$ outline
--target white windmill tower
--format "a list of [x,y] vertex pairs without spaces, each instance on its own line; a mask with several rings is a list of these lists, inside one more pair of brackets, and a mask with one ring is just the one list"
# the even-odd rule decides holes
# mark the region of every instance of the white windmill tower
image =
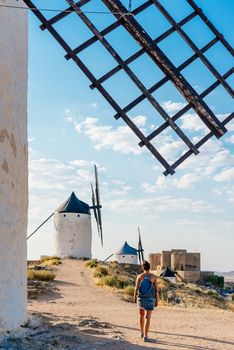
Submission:
[[144,250],[142,244],[140,230],[138,226],[138,236],[139,234],[138,243],[138,249],[135,248],[129,245],[127,241],[126,241],[120,249],[114,253],[113,253],[107,257],[104,261],[106,261],[112,257],[113,255],[115,260],[119,263],[132,264],[138,264],[138,260],[140,265],[141,265],[144,260]]
[[91,242],[92,238],[91,225],[91,218],[89,205],[77,198],[74,192],[72,192],[71,196],[61,205],[57,208],[54,214],[55,243],[55,254],[61,258],[68,257],[77,257],[75,258],[84,257],[91,258]]
[[99,188],[97,166],[94,164],[95,178],[95,190],[91,183],[92,197],[92,206],[82,201],[72,192],[69,198],[56,209],[55,212],[48,217],[28,238],[28,239],[34,234],[54,215],[55,245],[55,254],[61,258],[70,257],[78,258],[83,257],[91,258],[92,235],[91,218],[91,214],[90,209],[93,209],[97,225],[98,233],[101,239],[102,246],[103,244],[102,222],[101,215],[100,195]]

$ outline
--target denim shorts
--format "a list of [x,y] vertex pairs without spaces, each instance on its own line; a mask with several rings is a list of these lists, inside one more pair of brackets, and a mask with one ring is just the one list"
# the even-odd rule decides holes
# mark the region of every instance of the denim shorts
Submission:
[[153,310],[155,305],[155,299],[153,298],[148,298],[138,297],[138,307],[141,309],[149,310]]

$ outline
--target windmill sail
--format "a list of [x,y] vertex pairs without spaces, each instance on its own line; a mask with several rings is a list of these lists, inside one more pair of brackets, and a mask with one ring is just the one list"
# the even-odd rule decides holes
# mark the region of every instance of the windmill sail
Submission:
[[138,250],[140,265],[144,260],[144,252],[143,254],[144,250],[142,246],[142,244],[140,232],[139,226],[138,228],[139,237],[138,244]]
[[92,197],[92,205],[91,209],[93,209],[96,222],[97,222],[97,225],[98,233],[101,239],[101,243],[103,247],[103,237],[102,222],[101,209],[102,207],[100,203],[100,193],[99,189],[98,172],[96,164],[94,164],[95,182],[95,189],[94,189],[92,184],[91,183]]
[[97,209],[96,199],[92,183],[91,183],[92,199],[92,210],[93,208],[94,216],[96,221],[98,233],[99,237],[100,235],[100,230],[98,222],[98,218]]

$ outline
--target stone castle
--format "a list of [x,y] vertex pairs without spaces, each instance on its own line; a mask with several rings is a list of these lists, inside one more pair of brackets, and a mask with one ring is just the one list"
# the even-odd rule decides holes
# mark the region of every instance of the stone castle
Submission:
[[156,271],[157,274],[160,274],[167,267],[178,274],[183,281],[188,282],[198,282],[201,278],[201,270],[200,257],[200,253],[192,252],[187,252],[187,250],[181,249],[173,249],[170,251],[163,251],[160,253],[153,253],[149,254],[149,261],[151,265],[151,269]]

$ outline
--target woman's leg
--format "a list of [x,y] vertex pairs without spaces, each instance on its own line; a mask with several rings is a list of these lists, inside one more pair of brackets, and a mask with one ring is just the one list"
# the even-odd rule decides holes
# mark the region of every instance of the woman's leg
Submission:
[[144,320],[145,314],[145,310],[143,309],[139,309],[139,324],[141,332],[142,333],[144,333],[144,324],[145,318]]
[[144,334],[146,338],[148,335],[150,325],[150,321],[152,312],[152,310],[148,310],[147,309],[146,314],[144,329]]

